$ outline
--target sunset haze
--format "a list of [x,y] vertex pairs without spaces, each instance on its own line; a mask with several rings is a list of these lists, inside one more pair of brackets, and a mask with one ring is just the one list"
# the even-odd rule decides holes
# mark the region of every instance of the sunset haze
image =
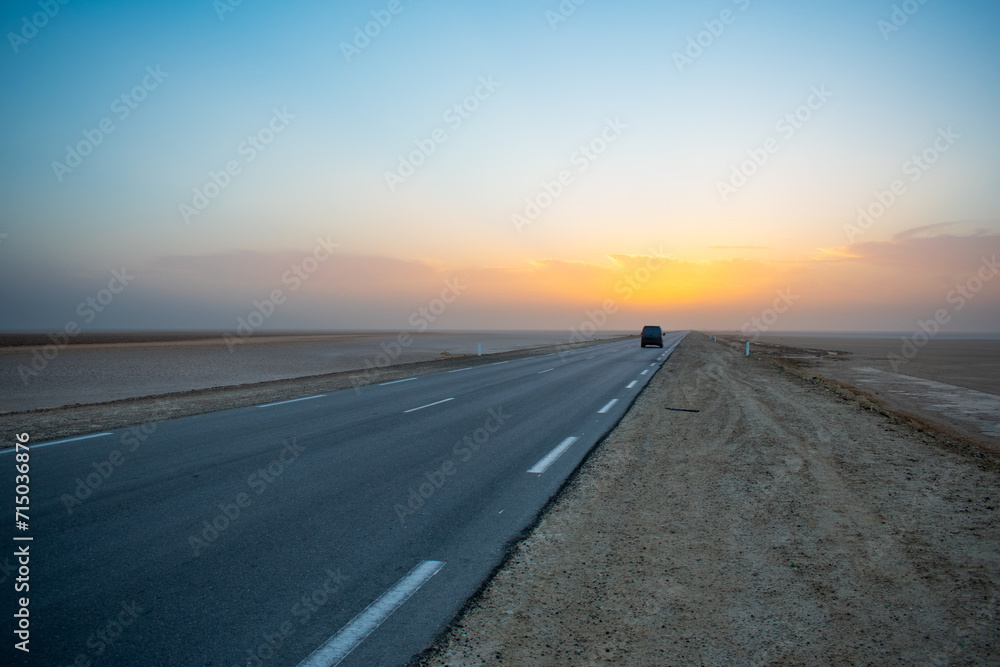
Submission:
[[[231,330],[277,288],[284,298],[263,329],[410,329],[409,317],[453,283],[462,287],[431,329],[569,329],[604,311],[603,329],[630,330],[652,321],[668,328],[740,329],[780,299],[787,305],[770,329],[907,332],[945,308],[951,332],[1000,332],[998,156],[1000,152],[1000,47],[996,38],[1000,9],[992,2],[728,2],[698,3],[512,2],[490,5],[450,2],[277,3],[186,1],[156,7],[120,2],[59,3],[39,28],[40,3],[8,2],[0,12],[7,43],[3,63],[0,283],[4,331],[57,331],[73,320],[85,330],[146,329]],[[78,307],[107,287],[116,269],[135,278],[88,322]]]

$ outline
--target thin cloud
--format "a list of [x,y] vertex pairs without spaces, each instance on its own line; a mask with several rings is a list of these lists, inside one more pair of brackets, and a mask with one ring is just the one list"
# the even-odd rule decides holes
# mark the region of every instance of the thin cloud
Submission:
[[916,238],[933,238],[946,235],[963,236],[988,236],[1000,234],[1000,221],[962,220],[937,223],[911,228],[898,233],[893,237],[893,241],[903,241]]

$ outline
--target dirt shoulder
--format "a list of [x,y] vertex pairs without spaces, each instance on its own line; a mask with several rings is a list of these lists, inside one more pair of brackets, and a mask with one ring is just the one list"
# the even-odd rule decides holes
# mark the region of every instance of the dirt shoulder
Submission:
[[[889,415],[902,417],[918,428],[941,434],[946,441],[1000,457],[1000,379],[992,377],[994,368],[1000,369],[996,358],[1000,353],[1000,341],[952,340],[933,341],[937,347],[928,346],[922,353],[896,371],[895,366],[887,361],[886,351],[899,344],[891,339],[840,339],[803,338],[791,340],[807,345],[813,341],[825,347],[792,347],[763,338],[753,344],[751,356],[775,364],[788,372],[825,383],[839,392],[860,399],[864,405]],[[741,353],[745,348],[745,340],[735,336],[720,335],[717,340],[735,347]],[[834,346],[847,346],[850,350],[835,350]],[[950,379],[963,384],[949,384]]]
[[599,447],[454,627],[421,663],[427,665],[615,664],[632,665],[741,664],[996,664],[1000,659],[1000,516],[1000,477],[993,457],[977,458],[966,450],[943,447],[939,437],[871,409],[824,384],[809,382],[692,332],[648,385],[619,426]]
[[13,447],[13,433],[29,432],[34,443],[149,423],[161,420],[280,401],[459,368],[571,350],[610,342],[618,338],[609,340],[546,346],[480,356],[458,355],[440,360],[397,364],[369,370],[353,370],[305,377],[231,386],[226,386],[91,404],[80,404],[48,409],[0,413],[0,433],[8,434],[0,443],[0,449]]

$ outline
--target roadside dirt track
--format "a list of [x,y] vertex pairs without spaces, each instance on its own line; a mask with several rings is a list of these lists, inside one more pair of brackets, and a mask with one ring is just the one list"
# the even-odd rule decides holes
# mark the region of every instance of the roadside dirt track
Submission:
[[1000,664],[1000,523],[997,510],[1000,491],[996,460],[975,458],[941,446],[932,436],[864,408],[826,389],[691,333],[648,386],[618,427],[598,449],[449,634],[421,661],[425,665],[655,665]]

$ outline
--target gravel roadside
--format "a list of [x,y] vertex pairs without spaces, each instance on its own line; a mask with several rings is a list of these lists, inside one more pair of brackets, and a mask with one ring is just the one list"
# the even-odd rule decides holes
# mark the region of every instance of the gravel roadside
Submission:
[[453,627],[421,661],[422,665],[953,664],[1000,664],[1000,526],[997,464],[939,445],[937,438],[763,362],[748,359],[698,333],[690,333],[648,385],[616,430],[598,447],[556,501]]

